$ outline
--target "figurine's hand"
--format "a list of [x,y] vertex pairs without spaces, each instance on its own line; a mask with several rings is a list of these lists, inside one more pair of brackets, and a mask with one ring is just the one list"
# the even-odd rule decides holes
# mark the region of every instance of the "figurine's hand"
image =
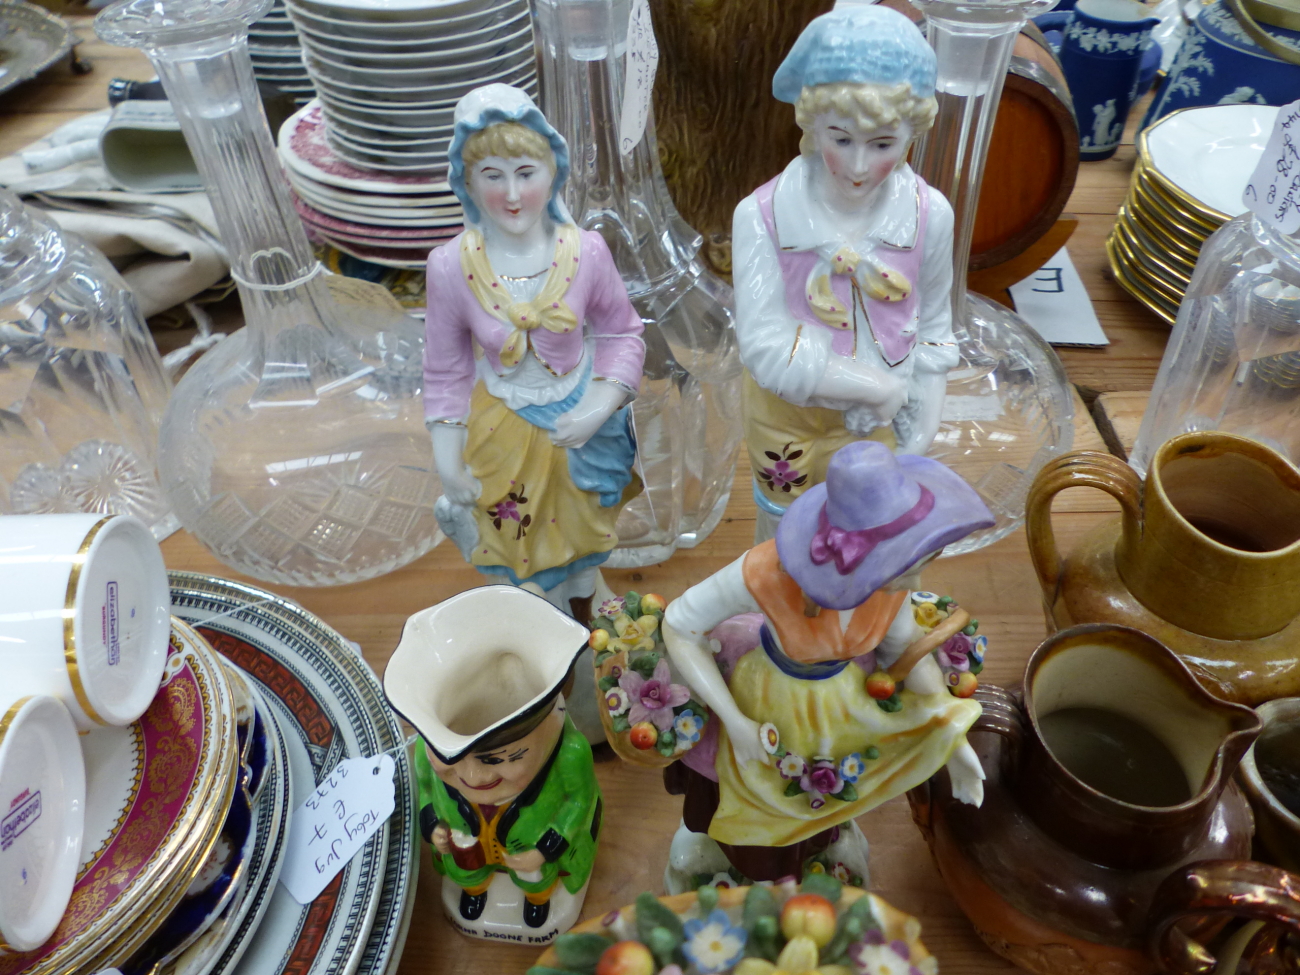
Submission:
[[559,447],[573,449],[582,447],[600,428],[613,413],[621,407],[625,398],[624,388],[612,382],[592,381],[575,408],[560,416],[556,421],[556,429],[550,435],[551,442]]
[[833,355],[816,387],[816,396],[820,401],[843,404],[840,408],[845,410],[864,409],[881,425],[891,421],[907,400],[907,383],[887,370],[852,362]]
[[445,424],[434,424],[431,433],[434,462],[443,486],[444,495],[454,504],[470,506],[478,499],[482,491],[481,482],[471,474],[464,462],[464,451],[468,430],[463,427]]
[[751,762],[756,761],[767,765],[767,752],[763,749],[760,737],[760,724],[743,715],[738,714],[725,722],[731,748],[737,765],[742,769]]
[[445,473],[440,470],[440,476],[445,496],[453,503],[464,506],[473,505],[481,495],[482,489],[481,482],[462,466],[459,471]]
[[985,775],[978,757],[968,741],[963,741],[947,763],[953,797],[960,801],[978,807],[982,804],[984,792],[983,785]]
[[431,840],[433,846],[438,853],[442,855],[451,855],[452,851],[452,847],[450,835],[450,830],[448,826],[440,823],[435,828],[432,833]]
[[545,858],[540,851],[534,849],[522,853],[514,854],[506,854],[503,859],[506,866],[515,872],[521,874],[534,873],[541,870],[546,863]]

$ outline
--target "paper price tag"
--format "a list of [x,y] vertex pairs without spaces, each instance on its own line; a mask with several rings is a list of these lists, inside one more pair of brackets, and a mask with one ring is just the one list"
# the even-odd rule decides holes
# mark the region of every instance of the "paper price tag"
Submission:
[[648,0],[633,0],[626,41],[625,84],[619,130],[620,152],[625,156],[631,154],[643,137],[648,118],[659,53],[652,25]]
[[299,904],[310,904],[366,842],[387,820],[395,810],[394,759],[387,754],[374,757],[348,759],[340,763],[294,813],[280,881]]
[[1300,229],[1300,99],[1279,109],[1275,125],[1262,157],[1243,192],[1242,203],[1258,217],[1284,234],[1291,235]]

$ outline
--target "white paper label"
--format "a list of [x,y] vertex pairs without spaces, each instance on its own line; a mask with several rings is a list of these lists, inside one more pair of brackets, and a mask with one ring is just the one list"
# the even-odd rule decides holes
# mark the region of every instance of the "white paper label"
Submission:
[[1263,154],[1243,192],[1242,203],[1258,217],[1284,234],[1291,235],[1300,229],[1300,99],[1279,109],[1273,130]]
[[1062,247],[1045,265],[1032,275],[1008,288],[1018,312],[1048,343],[1062,345],[1090,346],[1107,345],[1108,340],[1100,324],[1089,296],[1066,248]]
[[659,53],[652,25],[648,0],[633,0],[626,42],[625,85],[619,131],[621,155],[630,155],[643,137],[649,113],[653,87],[659,57]]
[[295,812],[291,824],[281,881],[292,896],[301,904],[310,904],[392,814],[395,808],[394,759],[387,754],[375,757],[348,759],[340,763]]

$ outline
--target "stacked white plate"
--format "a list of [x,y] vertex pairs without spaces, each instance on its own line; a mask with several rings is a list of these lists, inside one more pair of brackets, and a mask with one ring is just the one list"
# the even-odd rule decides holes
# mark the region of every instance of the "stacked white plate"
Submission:
[[326,124],[319,101],[313,101],[287,120],[279,133],[279,153],[294,195],[294,204],[312,236],[352,256],[384,266],[407,269],[423,269],[429,251],[462,231],[463,214],[458,201],[441,175],[425,173],[387,172],[359,167],[342,157],[326,138]]
[[452,114],[457,100],[474,88],[493,81],[515,85],[535,96],[537,80],[533,33],[527,0],[286,0],[287,10],[300,35],[307,70],[319,96],[329,144],[339,157],[357,166],[392,173],[445,173],[446,155],[452,132]]
[[302,59],[302,53],[297,32],[287,14],[282,0],[275,0],[269,13],[249,27],[249,49],[257,81],[271,84],[291,95],[299,105],[304,104],[315,95],[312,83]]

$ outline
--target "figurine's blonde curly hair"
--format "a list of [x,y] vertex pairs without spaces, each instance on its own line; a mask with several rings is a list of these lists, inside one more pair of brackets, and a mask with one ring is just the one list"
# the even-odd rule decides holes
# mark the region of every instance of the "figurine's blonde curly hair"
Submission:
[[466,140],[461,153],[466,185],[470,185],[472,170],[476,164],[489,157],[494,156],[509,159],[526,156],[547,163],[553,177],[556,170],[556,162],[553,150],[546,137],[532,128],[517,122],[499,122],[476,132]]
[[911,124],[914,139],[929,130],[938,110],[935,97],[919,97],[913,94],[909,82],[903,82],[890,86],[870,83],[835,82],[803,88],[795,107],[796,122],[803,131],[800,147],[801,154],[814,155],[816,150],[813,134],[815,116],[831,111],[852,119],[866,131],[892,125],[903,119]]

